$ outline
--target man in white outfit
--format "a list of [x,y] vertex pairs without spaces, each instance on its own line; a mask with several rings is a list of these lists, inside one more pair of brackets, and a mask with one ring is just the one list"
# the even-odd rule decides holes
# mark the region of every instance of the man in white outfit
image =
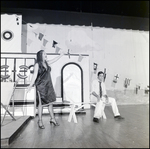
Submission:
[[114,98],[110,97],[107,96],[106,89],[104,81],[104,74],[101,70],[97,75],[97,79],[93,81],[92,86],[92,95],[94,95],[97,99],[97,103],[95,108],[93,121],[95,122],[99,122],[99,120],[102,116],[103,113],[102,113],[105,107],[105,103],[107,103],[111,105],[112,106],[112,110],[114,115],[114,117],[116,120],[120,120],[124,119],[120,114],[117,106],[116,101]]

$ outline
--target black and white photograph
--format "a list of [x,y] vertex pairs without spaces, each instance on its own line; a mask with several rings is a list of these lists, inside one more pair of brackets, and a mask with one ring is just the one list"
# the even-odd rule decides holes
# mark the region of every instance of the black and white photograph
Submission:
[[149,1],[6,1],[2,0],[1,3],[1,148],[149,148]]

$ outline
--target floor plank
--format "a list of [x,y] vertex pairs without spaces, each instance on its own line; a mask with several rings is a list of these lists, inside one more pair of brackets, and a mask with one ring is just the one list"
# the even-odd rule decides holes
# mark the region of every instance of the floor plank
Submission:
[[92,121],[94,112],[94,108],[86,110],[86,114],[77,114],[77,118],[78,122],[77,124],[72,121],[69,124],[68,119],[68,114],[55,114],[57,120],[60,124],[60,126],[55,126],[49,123],[49,115],[43,115],[43,122],[45,126],[44,130],[38,128],[37,121],[37,117],[30,120],[25,128],[8,147],[4,148],[149,148],[149,104],[144,105],[119,105],[118,107],[121,114],[126,119],[122,121],[115,121],[113,115],[112,110],[110,106],[105,107],[105,113],[108,119],[101,119],[99,124]]

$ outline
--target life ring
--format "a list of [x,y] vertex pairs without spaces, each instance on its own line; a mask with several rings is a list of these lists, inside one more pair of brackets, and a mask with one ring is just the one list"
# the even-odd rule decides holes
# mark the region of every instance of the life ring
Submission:
[[9,30],[7,30],[2,33],[2,38],[7,41],[12,40],[14,36],[13,32]]
[[[2,65],[1,67],[1,71],[3,68],[8,69],[8,74],[4,75],[1,75],[1,78],[6,79],[8,79],[11,75],[12,71],[10,67],[7,65]],[[7,73],[7,70],[6,71]]]
[[[22,65],[18,67],[17,72],[17,76],[22,79],[24,79],[28,77],[30,73],[30,69],[25,65]],[[25,75],[21,75],[20,72],[21,69],[25,69],[27,72],[27,74]]]

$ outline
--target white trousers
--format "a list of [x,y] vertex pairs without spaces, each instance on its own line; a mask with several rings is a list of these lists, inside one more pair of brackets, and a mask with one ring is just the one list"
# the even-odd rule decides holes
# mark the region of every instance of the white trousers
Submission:
[[105,106],[106,104],[110,104],[111,105],[114,116],[116,116],[120,115],[116,102],[115,98],[109,97],[108,98],[108,102],[109,103],[105,103],[105,99],[106,98],[102,97],[102,100],[98,101],[100,102],[97,102],[94,113],[94,117],[99,119],[100,118],[102,117],[103,112],[105,108]]

